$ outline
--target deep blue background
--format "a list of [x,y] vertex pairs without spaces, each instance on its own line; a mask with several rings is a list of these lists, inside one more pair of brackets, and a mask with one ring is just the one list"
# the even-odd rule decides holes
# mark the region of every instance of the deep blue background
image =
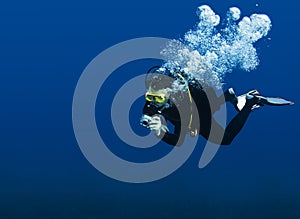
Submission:
[[[72,1],[12,1],[0,4],[0,44],[1,100],[0,116],[1,120],[0,177],[0,218],[161,218],[300,218],[300,180],[299,107],[299,37],[299,4],[295,5],[295,1],[259,1],[259,8],[254,5],[258,2],[253,0],[203,1],[182,1],[160,0],[144,1],[131,0],[127,1],[84,1],[80,3]],[[269,36],[273,40],[258,42],[258,49],[261,65],[251,73],[236,71],[226,78],[227,86],[233,86],[239,94],[255,87],[265,94],[285,97],[296,102],[295,106],[274,108],[265,107],[254,112],[241,132],[230,147],[221,148],[211,163],[205,169],[198,169],[197,164],[205,142],[202,138],[191,157],[179,170],[168,177],[156,182],[145,184],[129,184],[116,181],[105,176],[92,167],[82,154],[75,139],[72,126],[71,115],[73,93],[77,82],[85,66],[102,51],[117,43],[133,38],[149,36],[179,38],[198,21],[194,10],[202,4],[209,4],[222,18],[230,6],[238,6],[244,15],[259,12],[267,13],[271,18],[273,26]],[[146,70],[155,60],[137,63],[138,71],[121,77],[120,81]],[[116,90],[120,84],[112,80],[106,87]],[[114,148],[114,152],[123,155],[126,159],[126,150]],[[98,102],[97,109],[105,111],[105,102],[102,109]],[[134,159],[135,151],[130,151],[130,159]],[[157,153],[150,151],[151,156],[157,157]],[[114,94],[109,92],[107,99],[111,98]],[[163,154],[167,152],[169,149],[162,149]],[[141,112],[138,107],[135,112]],[[147,154],[142,156],[147,160]],[[134,64],[128,68],[133,69]]]

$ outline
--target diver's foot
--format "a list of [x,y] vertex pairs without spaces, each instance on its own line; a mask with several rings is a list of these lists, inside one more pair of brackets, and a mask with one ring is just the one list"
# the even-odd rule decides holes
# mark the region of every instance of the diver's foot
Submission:
[[[249,105],[249,103],[252,107],[252,110],[256,108],[260,107],[259,101],[256,99],[259,99],[255,96],[260,94],[259,93],[257,90],[252,90],[247,93],[239,96],[237,98],[238,101],[235,107],[238,111],[240,111],[244,108],[246,104]],[[256,102],[257,100],[257,104]],[[251,100],[252,99],[254,100]]]
[[250,94],[250,92],[246,94],[246,105],[251,106],[251,110],[253,110],[259,108],[259,107],[264,106],[263,100],[264,101],[260,96],[256,96],[260,93],[259,92],[255,90],[255,92],[251,92]]

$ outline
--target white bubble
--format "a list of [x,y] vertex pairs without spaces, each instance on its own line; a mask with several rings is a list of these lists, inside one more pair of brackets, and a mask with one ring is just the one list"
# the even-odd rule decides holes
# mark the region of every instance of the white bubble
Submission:
[[220,22],[220,18],[208,5],[204,5],[197,8],[197,14],[199,18],[199,22],[195,29],[188,31],[181,42],[174,40],[161,52],[167,61],[165,65],[171,68],[174,66],[183,68],[188,75],[190,80],[198,80],[201,84],[205,84],[219,88],[222,86],[224,77],[227,73],[231,72],[236,68],[240,68],[246,71],[254,70],[259,63],[257,52],[253,44],[261,38],[266,36],[270,30],[271,26],[271,20],[267,15],[261,14],[253,14],[248,17],[244,17],[237,23],[241,15],[240,9],[236,7],[229,8],[225,22],[225,29],[217,29],[217,26]]
[[203,6],[199,6],[197,9],[196,14],[199,16],[197,17],[201,17],[201,14],[205,14],[210,13],[212,12],[211,8],[207,5],[201,5]]
[[229,14],[233,20],[237,20],[240,19],[241,12],[239,8],[235,7],[231,7],[229,10]]
[[240,23],[239,21],[239,28],[238,30],[240,35],[246,40],[246,38],[249,42],[253,43],[265,36],[267,35],[271,27],[271,22],[268,16],[263,14],[253,14],[249,17],[244,17]]
[[217,26],[220,22],[220,16],[215,14],[214,12],[209,6],[205,5],[203,6],[198,7],[197,12],[196,12],[200,20],[201,25],[213,26]]

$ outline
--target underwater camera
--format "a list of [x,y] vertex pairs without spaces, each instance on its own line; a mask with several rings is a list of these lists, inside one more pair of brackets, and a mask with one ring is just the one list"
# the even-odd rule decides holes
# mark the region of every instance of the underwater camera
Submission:
[[151,121],[152,117],[144,114],[144,116],[143,114],[140,120],[140,123],[141,125],[146,127],[149,128],[149,122]]

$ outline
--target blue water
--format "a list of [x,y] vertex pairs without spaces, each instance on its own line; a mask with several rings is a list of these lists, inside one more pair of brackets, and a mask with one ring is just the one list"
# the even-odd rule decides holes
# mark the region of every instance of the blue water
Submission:
[[[18,1],[3,3],[0,8],[0,35],[1,109],[0,192],[0,218],[183,218],[300,218],[300,188],[299,107],[300,99],[298,90],[299,84],[299,21],[298,4],[290,0],[282,2],[268,0],[264,1],[248,1],[162,1],[154,0],[150,2],[131,0],[118,2],[112,1],[105,2],[93,1],[79,3],[71,1],[52,1],[48,3],[37,1]],[[207,4],[221,16],[225,15],[229,7],[236,6],[240,8],[243,15],[258,13],[267,13],[272,22],[272,28],[268,36],[272,40],[261,40],[256,45],[260,64],[254,71],[248,72],[235,70],[225,78],[226,86],[233,86],[238,94],[256,88],[266,95],[281,96],[294,101],[296,105],[280,108],[264,107],[253,112],[243,130],[229,147],[221,148],[211,163],[204,170],[197,167],[205,142],[202,137],[190,159],[176,172],[162,180],[146,184],[128,184],[114,180],[103,175],[90,165],[81,152],[75,138],[72,125],[72,100],[75,87],[83,70],[90,61],[102,51],[115,44],[131,38],[153,36],[180,39],[198,20],[194,10],[202,4]],[[146,60],[129,64],[118,70],[129,74],[112,75],[111,84],[106,84],[108,102],[123,82],[136,75],[135,68],[140,72],[158,62],[154,60]],[[135,161],[155,159],[160,156],[154,149],[149,151],[150,159],[146,152],[141,154],[131,148],[129,152],[114,145],[111,149],[118,155]],[[143,100],[138,100],[133,110],[132,123],[141,110]],[[108,113],[109,102],[96,104],[99,111]],[[168,152],[169,146],[165,145],[167,149],[161,150],[164,154]],[[116,136],[112,133],[108,133],[107,138]],[[136,128],[141,134],[145,134],[140,128]],[[128,147],[120,142],[120,147]],[[230,115],[234,115],[233,108]]]

